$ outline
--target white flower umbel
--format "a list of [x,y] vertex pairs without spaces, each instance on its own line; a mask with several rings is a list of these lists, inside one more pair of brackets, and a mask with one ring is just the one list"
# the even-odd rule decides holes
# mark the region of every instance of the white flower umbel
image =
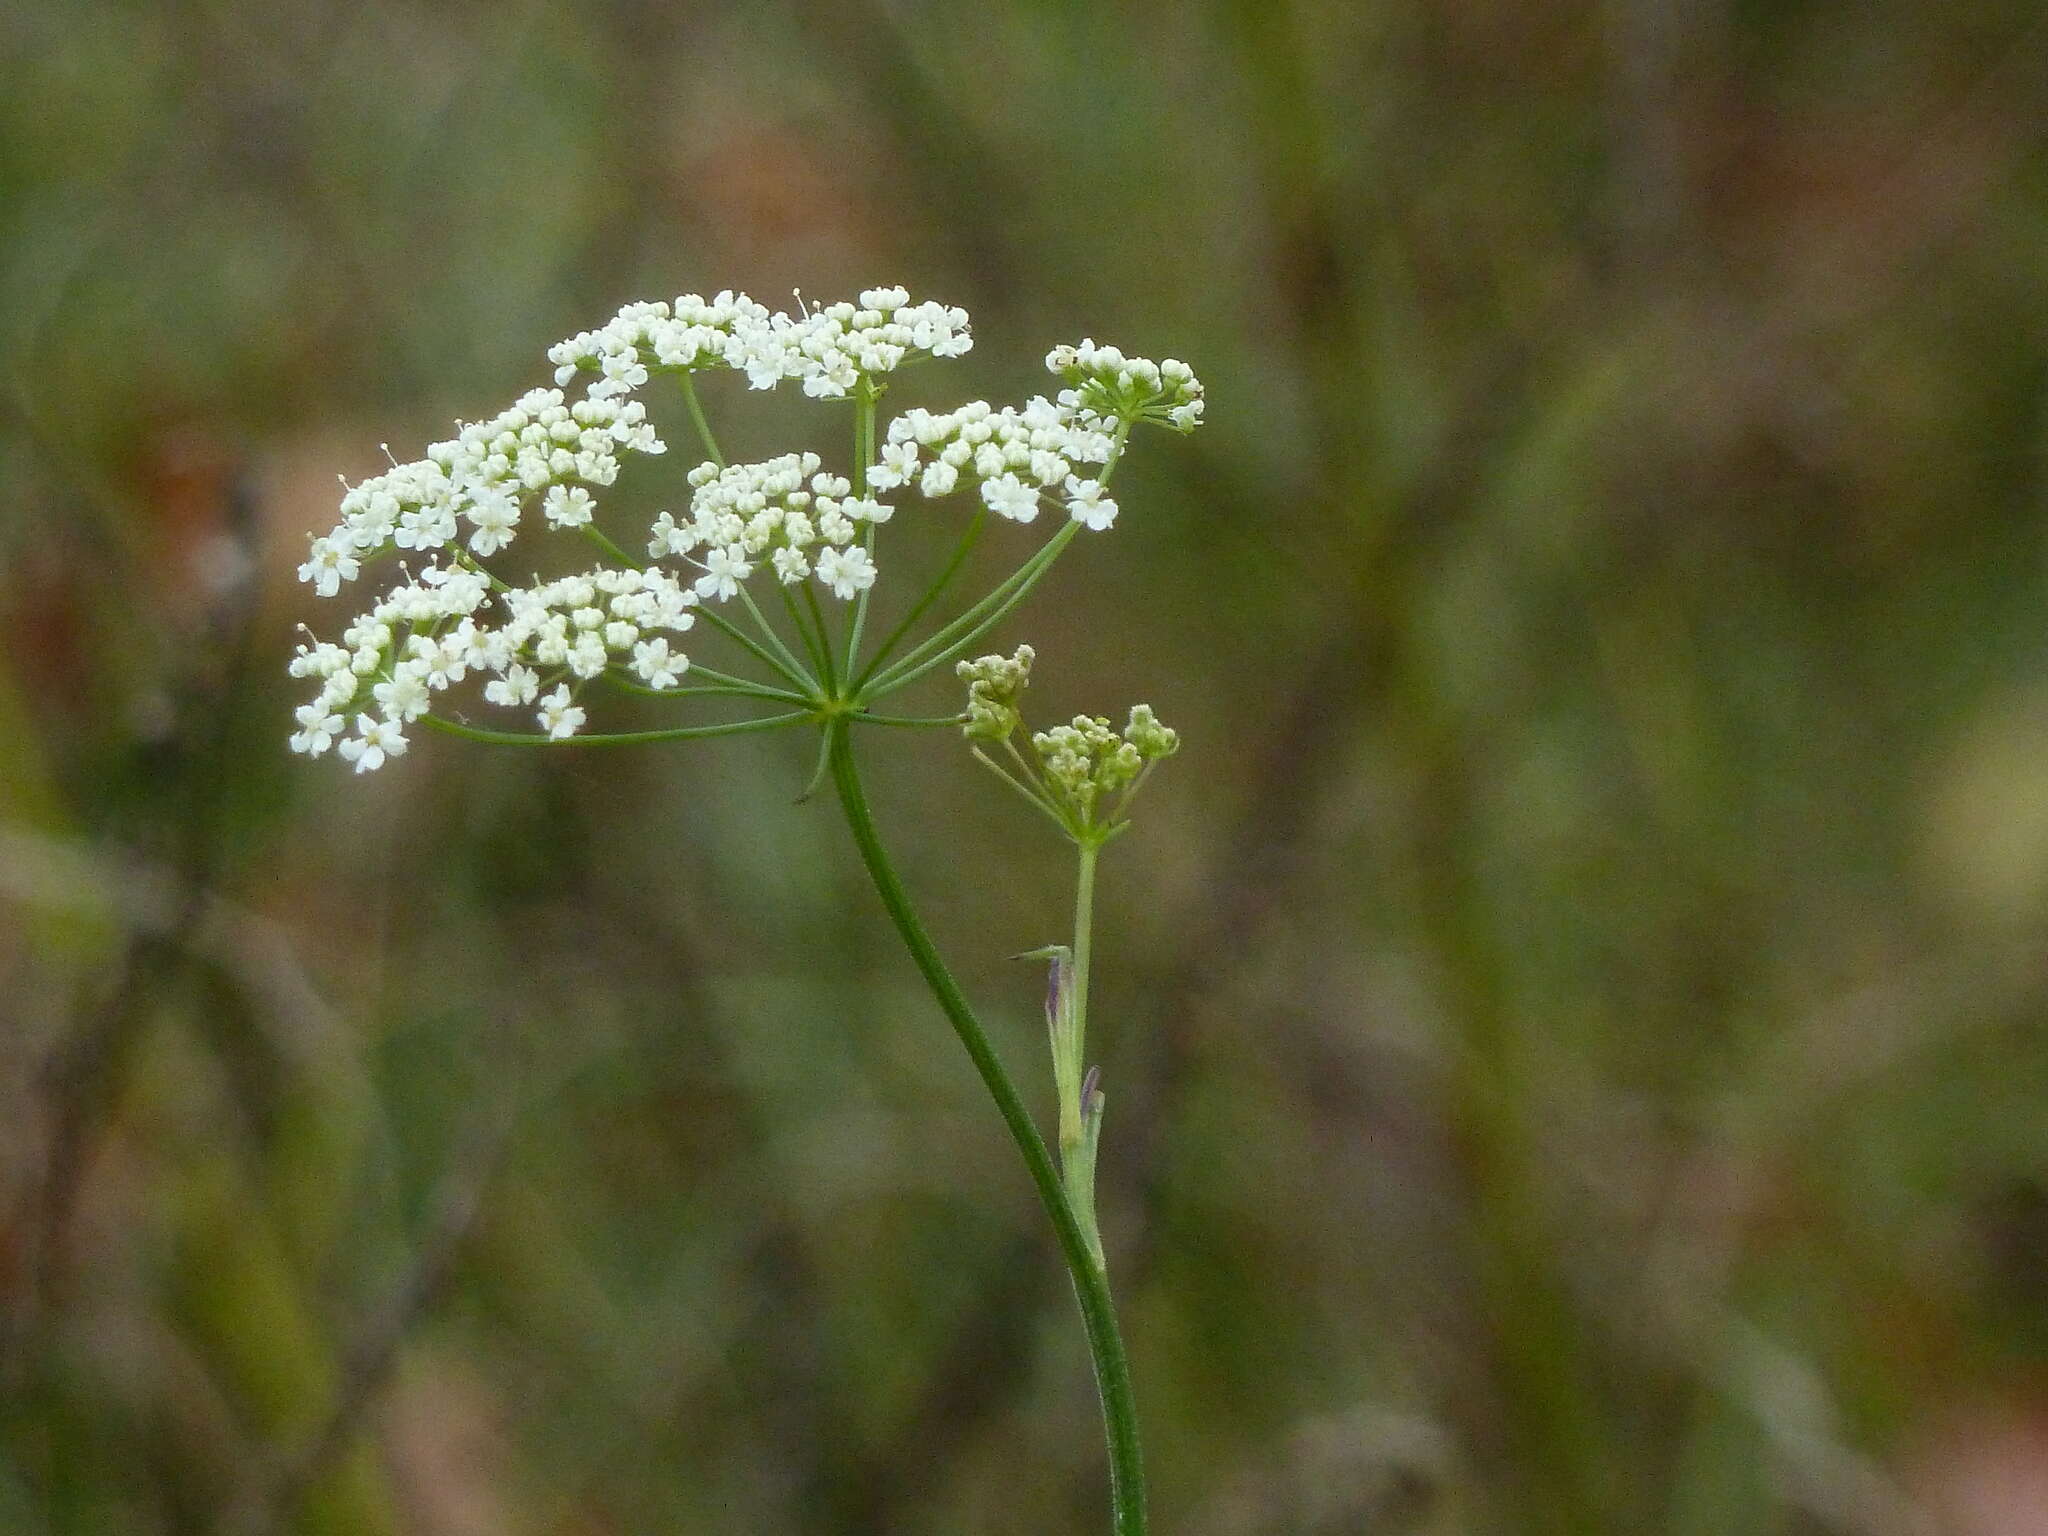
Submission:
[[1126,357],[1119,349],[1084,340],[1080,344],[1056,347],[1046,358],[1047,367],[1071,386],[1060,395],[1061,402],[1083,411],[1132,422],[1149,421],[1184,432],[1192,430],[1203,419],[1204,389],[1187,364],[1171,358],[1157,363],[1141,357]]
[[591,394],[625,393],[644,385],[653,372],[693,372],[722,367],[744,372],[752,388],[765,389],[793,380],[816,399],[851,395],[863,375],[876,379],[920,355],[945,358],[962,355],[973,346],[966,311],[936,303],[912,304],[901,287],[866,290],[857,300],[801,309],[796,314],[774,313],[742,294],[723,292],[710,300],[687,294],[674,301],[630,304],[601,330],[582,333],[550,349],[558,384],[566,384],[582,370],[600,374]]
[[695,589],[704,600],[731,600],[759,564],[768,563],[781,584],[796,585],[812,575],[842,600],[874,584],[874,562],[864,549],[849,550],[865,528],[887,522],[894,510],[872,497],[854,496],[851,481],[821,471],[822,460],[816,453],[801,453],[757,463],[722,467],[712,461],[701,464],[688,476],[694,491],[688,521],[680,522],[668,511],[656,518],[648,548],[651,556],[687,559],[703,570]]
[[[555,383],[344,492],[336,526],[312,538],[299,577],[330,598],[377,566],[396,576],[332,641],[302,645],[290,669],[316,690],[296,711],[292,749],[315,757],[336,750],[363,772],[402,754],[412,722],[498,740],[520,734],[473,728],[442,700],[467,682],[490,707],[524,712],[547,741],[585,735],[584,691],[600,681],[639,693],[721,694],[813,708],[866,706],[956,656],[1031,588],[1064,543],[1067,527],[988,598],[892,660],[910,620],[859,665],[866,612],[882,571],[877,535],[894,518],[889,492],[933,498],[972,488],[983,511],[1006,523],[1032,523],[1047,505],[1091,531],[1111,527],[1118,509],[1104,488],[1133,426],[1147,421],[1187,430],[1200,419],[1202,387],[1180,362],[1155,363],[1088,342],[1055,350],[1047,361],[1068,387],[1013,407],[975,401],[949,411],[910,410],[881,426],[876,407],[893,373],[916,360],[958,357],[974,344],[966,312],[882,286],[847,301],[775,311],[738,292],[627,305],[603,326],[550,347]],[[721,459],[691,379],[712,370],[738,372],[756,390],[793,382],[811,397],[853,402],[855,453],[848,476],[807,450],[734,466]],[[646,535],[647,564],[626,556],[602,529],[603,497],[630,455],[666,452],[637,394],[666,377],[679,386],[709,457],[688,474],[688,512],[659,514]],[[776,675],[764,681],[709,671],[681,648],[702,603],[744,607],[733,622],[706,608],[713,623]],[[566,535],[595,544],[616,565],[543,582],[493,567],[521,555],[533,538]],[[755,582],[801,599],[786,607],[801,636],[794,647],[774,633],[748,590]],[[834,622],[818,596],[845,603],[849,618]]]
[[1072,494],[1069,485],[1096,485],[1074,473],[1077,465],[1110,465],[1117,451],[1116,422],[1039,396],[1020,408],[996,408],[978,400],[943,414],[915,408],[892,420],[879,462],[868,470],[868,485],[881,491],[913,483],[928,499],[951,494],[963,476],[979,483],[984,504],[999,516],[1026,523],[1037,516],[1041,495]]

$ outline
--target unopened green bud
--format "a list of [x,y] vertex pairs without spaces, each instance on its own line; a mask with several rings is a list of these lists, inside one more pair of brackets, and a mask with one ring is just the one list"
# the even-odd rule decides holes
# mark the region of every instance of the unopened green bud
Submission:
[[1128,742],[1119,742],[1098,760],[1094,779],[1099,790],[1106,792],[1119,790],[1135,781],[1144,764],[1144,759],[1136,748]]
[[969,739],[1005,740],[1022,724],[1016,701],[1028,683],[1035,654],[1031,646],[1023,645],[1009,659],[993,654],[971,661],[963,660],[956,666],[956,674],[968,683],[967,720],[962,730]]
[[1129,721],[1123,734],[1125,740],[1141,758],[1149,761],[1171,756],[1178,750],[1179,742],[1177,732],[1161,724],[1149,705],[1139,704],[1131,709]]

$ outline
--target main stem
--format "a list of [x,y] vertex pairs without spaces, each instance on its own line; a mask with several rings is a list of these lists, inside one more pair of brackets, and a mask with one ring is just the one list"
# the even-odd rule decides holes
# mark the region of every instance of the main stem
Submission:
[[1069,1059],[1055,1065],[1061,1084],[1059,1143],[1064,1189],[1098,1265],[1102,1251],[1094,1200],[1095,1156],[1090,1129],[1090,1109],[1088,1103],[1086,1053],[1094,880],[1100,843],[1091,837],[1078,840],[1078,871],[1069,991],[1072,1025],[1065,1047]]
[[973,1062],[1017,1146],[1058,1237],[1061,1252],[1072,1277],[1092,1357],[1102,1409],[1109,1462],[1114,1536],[1143,1536],[1146,1526],[1143,1474],[1132,1385],[1106,1274],[1091,1254],[1086,1237],[1063,1190],[1060,1174],[999,1057],[920,921],[884,849],[864,794],[843,718],[828,725],[830,766],[844,814],[871,880],[911,956]]
[[1091,954],[1093,893],[1099,842],[1087,838],[1079,843],[1073,943],[1073,975],[1074,1009],[1077,1022],[1075,1052],[1081,1059],[1075,1064],[1085,1073],[1085,1035],[1088,1011]]

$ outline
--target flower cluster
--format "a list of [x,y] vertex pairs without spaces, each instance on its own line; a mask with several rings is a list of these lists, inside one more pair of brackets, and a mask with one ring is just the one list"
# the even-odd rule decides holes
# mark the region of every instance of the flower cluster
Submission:
[[890,373],[914,356],[955,357],[973,346],[966,311],[934,302],[911,304],[904,288],[864,290],[857,303],[839,302],[790,314],[771,311],[744,295],[724,291],[709,301],[691,293],[673,301],[630,304],[600,330],[582,333],[549,349],[558,383],[565,384],[581,370],[596,370],[602,377],[590,387],[593,395],[625,393],[646,383],[651,373],[730,367],[746,374],[752,388],[767,389],[793,379],[813,398],[839,398],[853,393],[862,378]]
[[959,663],[955,673],[968,683],[967,721],[963,729],[968,738],[1004,742],[1022,725],[1017,701],[1028,683],[1036,651],[1024,644],[1009,658],[993,655]]
[[[674,687],[689,663],[666,637],[693,627],[695,595],[664,570],[605,569],[499,594],[504,621],[492,625],[487,578],[464,568],[431,567],[419,578],[393,590],[343,632],[343,644],[313,643],[300,646],[289,669],[293,676],[321,681],[317,699],[297,710],[293,750],[317,756],[334,747],[364,772],[407,750],[403,727],[429,712],[434,694],[463,681],[471,672],[494,675],[482,691],[487,702],[512,708],[532,705],[541,693],[541,672],[587,681],[612,670],[631,674],[652,690]],[[563,683],[536,718],[554,740],[570,735],[585,718]],[[344,738],[353,711],[356,735]]]
[[[1134,705],[1123,733],[1116,732],[1105,717],[1078,716],[1065,725],[1031,735],[1032,760],[1018,751],[1012,738],[1023,728],[1018,699],[1028,683],[1036,653],[1023,645],[1010,657],[991,655],[957,664],[956,672],[969,686],[963,729],[976,757],[1040,806],[1078,843],[1100,842],[1122,828],[1125,809],[1152,765],[1178,751],[1178,734],[1160,723],[1149,705]],[[1020,772],[1015,775],[987,755],[978,743],[1000,745]]]
[[1061,392],[1060,400],[1070,407],[1125,421],[1149,421],[1187,433],[1200,423],[1204,409],[1204,389],[1187,364],[1172,358],[1156,363],[1148,359],[1125,356],[1119,349],[1084,340],[1080,344],[1056,346],[1046,359],[1048,369],[1066,381],[1071,389]]
[[649,555],[688,558],[704,572],[694,586],[700,598],[731,598],[765,556],[780,582],[791,586],[813,575],[840,599],[850,599],[873,584],[876,570],[867,548],[855,546],[862,528],[887,523],[894,509],[874,498],[853,496],[849,480],[823,472],[818,454],[805,452],[747,465],[701,464],[688,478],[694,490],[689,521],[679,524],[670,512],[662,512],[653,527]]
[[1073,518],[1096,530],[1109,528],[1118,510],[1097,479],[1074,474],[1075,464],[1109,465],[1116,453],[1116,439],[1101,417],[1038,397],[1022,408],[995,408],[979,400],[943,414],[914,408],[892,421],[879,464],[868,469],[869,485],[886,490],[915,481],[924,497],[940,497],[955,490],[963,474],[979,481],[982,499],[989,510],[1019,523],[1036,518],[1042,494],[1059,493]]
[[1101,797],[1134,788],[1146,766],[1179,750],[1177,733],[1160,725],[1148,705],[1133,706],[1128,726],[1120,736],[1105,717],[1076,716],[1070,725],[1054,727],[1030,737],[1045,785],[1080,825],[1093,824]]
[[[313,538],[298,575],[326,598],[394,552],[417,562],[333,642],[302,646],[291,669],[319,689],[298,711],[293,749],[316,756],[334,749],[364,772],[407,750],[405,727],[431,713],[436,695],[478,673],[485,702],[532,712],[546,739],[566,739],[586,723],[578,692],[600,679],[653,691],[672,689],[691,664],[674,639],[692,627],[694,603],[730,601],[763,568],[785,586],[813,580],[843,601],[863,600],[876,581],[875,534],[895,510],[877,494],[913,485],[926,497],[944,496],[971,479],[990,511],[1026,523],[1049,501],[1089,528],[1108,528],[1118,512],[1103,487],[1133,425],[1148,420],[1187,429],[1200,418],[1201,387],[1179,362],[1152,363],[1085,342],[1047,360],[1071,387],[1015,408],[974,402],[948,412],[912,409],[889,423],[879,462],[845,479],[811,452],[724,467],[698,408],[689,375],[715,367],[740,371],[756,389],[794,380],[814,398],[855,397],[857,451],[872,456],[882,377],[917,357],[957,357],[973,345],[966,312],[936,302],[912,303],[903,288],[875,288],[850,301],[777,313],[739,293],[628,305],[604,326],[549,348],[556,386],[527,392],[512,407],[345,491],[335,527]],[[648,532],[649,566],[641,570],[598,528],[598,492],[618,480],[624,455],[666,452],[635,393],[657,373],[680,374],[712,459],[691,472],[688,515],[662,512]],[[533,527],[584,533],[620,567],[523,586],[488,566]],[[722,692],[787,698],[776,686],[712,674]],[[781,678],[802,692],[815,687],[793,660]]]
[[431,446],[425,460],[401,465],[345,491],[340,521],[330,533],[314,538],[298,577],[329,597],[360,574],[361,560],[387,547],[430,553],[456,544],[468,524],[467,549],[478,557],[496,554],[513,541],[527,495],[543,491],[541,506],[550,527],[575,527],[591,521],[593,501],[586,485],[609,486],[618,476],[621,452],[662,453],[666,448],[648,423],[641,403],[601,398],[568,402],[559,390],[531,390],[510,409],[487,421],[462,427],[454,439]]

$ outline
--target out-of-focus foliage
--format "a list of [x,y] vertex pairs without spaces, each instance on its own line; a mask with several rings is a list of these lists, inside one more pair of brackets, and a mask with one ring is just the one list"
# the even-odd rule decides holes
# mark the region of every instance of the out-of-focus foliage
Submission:
[[[244,3],[24,0],[0,22],[0,1531],[142,1533],[1080,1532],[1102,1528],[1100,1443],[1070,1296],[1000,1128],[884,927],[794,737],[585,758],[430,743],[376,777],[286,758],[291,627],[315,607],[289,570],[352,478],[543,381],[542,348],[634,299],[723,286],[827,296],[893,280],[973,310],[980,346],[905,383],[904,404],[1024,396],[1047,345],[1087,334],[1197,365],[1214,425],[1130,463],[1115,535],[1086,542],[1002,636],[1033,641],[1052,713],[1152,698],[1186,747],[1106,866],[1096,1031],[1109,1095],[1102,1210],[1132,1345],[1162,1532],[1243,1533],[2039,1533],[2048,1493],[2048,589],[2041,481],[2048,365],[2048,30],[2022,1],[1070,4]],[[1059,936],[1067,875],[1059,850],[940,736],[878,742],[881,817],[1015,1066],[1044,1082],[1036,978],[1002,958]],[[783,450],[819,414],[729,390],[711,403],[742,452]]]

